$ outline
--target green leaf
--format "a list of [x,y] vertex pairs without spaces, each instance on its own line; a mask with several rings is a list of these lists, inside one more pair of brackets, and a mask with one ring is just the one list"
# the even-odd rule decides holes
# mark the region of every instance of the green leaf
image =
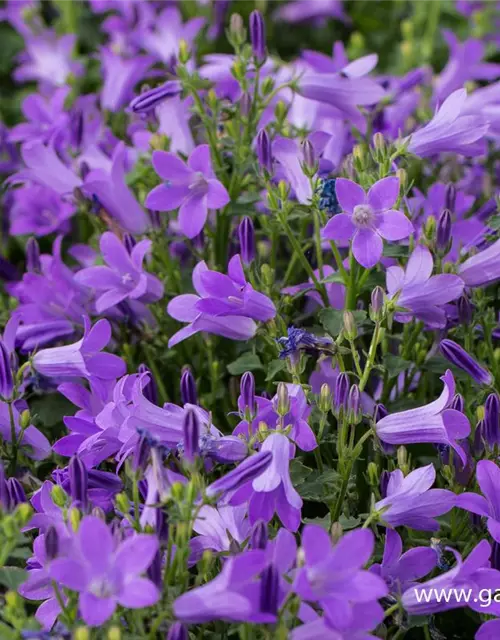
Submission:
[[[333,337],[337,337],[343,329],[343,311],[329,308],[325,308],[320,311],[319,318],[322,325],[327,332]],[[367,317],[366,311],[362,310],[357,310],[352,312],[355,322],[357,326],[361,325]]]
[[2,622],[0,622],[0,638],[2,638],[2,640],[17,640],[17,638],[19,638],[18,632]]
[[16,591],[21,584],[27,579],[27,572],[21,568],[8,566],[0,569],[0,583],[8,589],[14,591]]
[[301,497],[307,500],[315,502],[327,502],[332,500],[338,492],[341,484],[341,479],[338,473],[333,470],[328,470],[321,474],[317,471],[313,471],[303,483],[297,486],[297,490]]
[[328,514],[321,518],[304,518],[304,522],[307,524],[311,524],[319,526],[329,532],[331,527],[331,516],[332,515]]
[[280,372],[286,368],[286,359],[275,359],[270,362],[268,366],[268,371],[267,376],[265,380],[267,382],[273,380],[276,375]]
[[407,370],[411,367],[413,363],[397,355],[389,354],[384,355],[383,363],[385,368],[390,378],[396,377],[401,373]]
[[290,465],[290,473],[292,484],[296,487],[304,483],[307,477],[309,477],[313,471],[312,469],[307,467],[298,459],[293,459]]
[[407,257],[409,253],[408,247],[400,245],[391,244],[387,244],[384,246],[383,255],[385,257],[391,257],[396,258],[403,257]]
[[353,517],[346,517],[343,513],[339,518],[339,522],[341,525],[343,530],[346,531],[357,528],[361,521],[361,520],[358,516],[357,518]]
[[227,366],[228,371],[232,375],[240,375],[248,371],[252,371],[259,370],[264,368],[260,360],[259,356],[251,352],[248,352],[243,354],[234,361]]
[[339,283],[344,284],[344,281],[342,275],[338,272],[336,272],[324,278],[321,282],[326,283]]

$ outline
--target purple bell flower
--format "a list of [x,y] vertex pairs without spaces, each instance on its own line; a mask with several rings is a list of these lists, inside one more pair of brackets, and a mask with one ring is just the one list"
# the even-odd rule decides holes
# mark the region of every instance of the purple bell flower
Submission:
[[440,342],[440,350],[444,357],[451,363],[467,373],[471,377],[479,384],[490,385],[492,382],[492,375],[478,363],[459,345],[450,339],[445,339]]
[[180,388],[181,400],[183,405],[187,404],[191,404],[196,405],[198,401],[197,393],[197,389],[195,380],[191,370],[189,367],[184,367],[182,372],[180,384]]
[[4,342],[0,337],[0,396],[5,399],[9,399],[12,394],[14,385],[12,372],[11,355]]
[[259,10],[254,10],[250,15],[250,39],[252,47],[252,52],[254,57],[259,64],[261,64],[265,61],[266,55],[266,38],[264,18]]
[[171,80],[157,87],[144,92],[134,98],[129,105],[131,110],[135,113],[147,113],[151,111],[157,106],[169,98],[174,97],[180,94],[182,90],[182,84],[177,80]]
[[238,227],[238,234],[240,246],[240,251],[243,263],[246,265],[250,264],[255,258],[255,232],[253,223],[251,218],[245,215]]
[[197,415],[193,410],[188,409],[185,414],[183,426],[183,445],[184,457],[190,464],[195,460],[199,453],[199,447],[200,427]]

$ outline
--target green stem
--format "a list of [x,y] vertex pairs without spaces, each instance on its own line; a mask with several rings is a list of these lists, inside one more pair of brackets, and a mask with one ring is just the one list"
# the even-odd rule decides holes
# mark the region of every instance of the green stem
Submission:
[[331,512],[331,524],[337,522],[341,514],[344,501],[346,496],[352,469],[353,464],[352,460],[349,460],[347,467],[344,472],[344,475],[340,491],[336,502],[334,508]]
[[370,346],[368,355],[368,359],[365,365],[364,371],[359,384],[359,389],[361,393],[363,391],[367,383],[372,369],[375,361],[376,353],[379,341],[380,331],[380,324],[378,321],[375,325],[375,329],[372,338]]
[[345,284],[347,285],[349,277],[347,272],[343,264],[342,258],[338,248],[334,241],[330,241],[330,246],[337,266],[337,270],[341,275]]
[[313,214],[314,226],[314,236],[316,247],[316,252],[319,274],[322,281],[324,277],[323,262],[323,254],[321,242],[321,228],[318,211],[314,210]]
[[353,310],[356,308],[357,296],[356,273],[356,263],[351,247],[350,254],[350,258],[349,262],[350,266],[349,277],[349,281],[346,298],[345,305],[345,310]]
[[18,444],[16,435],[15,422],[13,410],[12,406],[12,402],[8,401],[8,408],[9,418],[10,424],[11,436],[12,454],[10,466],[10,475],[14,476],[16,471],[18,452]]

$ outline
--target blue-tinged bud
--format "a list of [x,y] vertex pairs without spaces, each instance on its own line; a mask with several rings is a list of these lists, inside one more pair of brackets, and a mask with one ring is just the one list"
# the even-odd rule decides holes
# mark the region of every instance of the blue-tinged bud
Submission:
[[30,237],[27,241],[25,250],[26,252],[26,271],[31,272],[39,273],[41,270],[40,254],[40,250],[38,242],[34,237]]
[[383,470],[380,476],[380,491],[382,499],[384,499],[387,495],[387,489],[391,474],[387,470]]
[[171,80],[156,88],[145,91],[131,101],[130,108],[134,113],[146,113],[152,110],[164,101],[180,94],[182,90],[182,85],[180,81],[176,80]]
[[245,216],[238,227],[238,232],[240,247],[240,251],[242,260],[245,265],[251,264],[255,257],[255,233],[253,221],[249,216]]
[[27,499],[23,488],[20,482],[15,478],[9,478],[7,482],[7,488],[9,496],[10,509],[14,509],[18,505],[27,502]]
[[10,399],[12,395],[14,385],[13,380],[10,355],[6,346],[2,339],[0,339],[0,396],[5,399]]
[[452,224],[451,213],[448,209],[444,209],[439,218],[437,228],[436,245],[439,250],[445,254],[449,251],[451,242],[451,234]]
[[500,444],[500,400],[497,394],[493,393],[487,396],[485,404],[485,415],[484,419],[486,424],[486,431],[488,435],[488,442],[491,448],[496,444]]
[[334,400],[334,407],[337,413],[346,409],[348,396],[350,387],[349,376],[345,373],[341,373],[337,378],[335,385]]
[[459,368],[464,371],[478,383],[485,385],[490,385],[492,381],[492,375],[485,369],[474,359],[459,345],[450,339],[445,339],[440,342],[440,349],[444,357],[450,362]]
[[468,296],[463,294],[458,300],[457,304],[459,321],[465,326],[467,326],[471,324],[473,316],[473,310],[472,305]]
[[162,557],[159,549],[155,554],[151,563],[147,570],[147,576],[160,591],[163,585],[162,564]]
[[318,168],[318,164],[314,147],[310,140],[306,139],[302,144],[303,166],[305,174],[311,177],[316,173]]
[[180,384],[180,388],[181,400],[183,405],[187,404],[191,404],[196,405],[198,401],[197,393],[197,389],[195,380],[191,370],[188,366],[185,366],[182,372]]
[[255,413],[255,380],[253,374],[250,372],[245,372],[242,377],[240,383],[240,393],[242,401],[243,407],[244,412],[248,411],[252,417]]
[[58,554],[59,550],[59,537],[57,531],[55,527],[51,525],[46,529],[44,536],[44,542],[46,559],[50,561],[56,558]]
[[263,550],[266,549],[268,541],[268,527],[267,523],[262,520],[258,520],[253,527],[250,536],[249,546],[253,549],[259,549]]
[[184,458],[191,463],[198,457],[199,451],[200,426],[198,417],[193,409],[188,409],[186,412],[183,425],[183,434]]
[[258,133],[256,139],[257,156],[260,164],[263,170],[272,176],[273,170],[272,155],[272,151],[270,139],[266,129],[261,129]]
[[69,486],[71,496],[79,508],[86,512],[88,504],[87,491],[88,493],[88,471],[84,464],[78,455],[73,455],[68,466]]
[[266,38],[264,18],[260,12],[255,9],[250,15],[250,39],[252,47],[252,52],[256,61],[260,64],[264,62],[266,57]]
[[9,493],[7,485],[7,481],[3,464],[0,461],[0,508],[5,511],[8,511],[10,507],[10,500]]
[[187,629],[183,624],[179,622],[175,622],[170,628],[167,635],[166,640],[188,640],[188,633]]
[[376,286],[373,290],[371,296],[370,314],[370,318],[375,322],[380,321],[382,318],[384,305],[384,301],[385,295],[383,290],[381,286]]
[[158,390],[156,382],[154,377],[152,373],[148,367],[144,364],[140,364],[138,367],[138,374],[148,374],[148,382],[143,383],[142,392],[144,397],[152,403],[156,405],[158,404]]
[[445,197],[445,208],[451,212],[454,212],[455,208],[457,192],[455,185],[453,183],[449,183],[446,188]]

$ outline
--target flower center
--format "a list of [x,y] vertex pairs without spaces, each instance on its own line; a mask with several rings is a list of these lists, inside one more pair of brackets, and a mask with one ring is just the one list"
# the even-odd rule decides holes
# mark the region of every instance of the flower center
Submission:
[[133,279],[131,274],[129,273],[124,273],[126,274],[122,275],[122,283],[125,285],[129,284]]
[[98,578],[90,583],[89,591],[94,595],[99,598],[110,598],[113,594],[113,589],[111,583],[105,578]]
[[373,210],[371,206],[367,204],[362,204],[354,207],[353,214],[353,221],[356,226],[363,228],[367,228],[371,226],[374,217]]
[[201,194],[205,193],[208,189],[208,183],[204,175],[200,172],[196,172],[190,185],[189,184],[189,189],[194,193]]

